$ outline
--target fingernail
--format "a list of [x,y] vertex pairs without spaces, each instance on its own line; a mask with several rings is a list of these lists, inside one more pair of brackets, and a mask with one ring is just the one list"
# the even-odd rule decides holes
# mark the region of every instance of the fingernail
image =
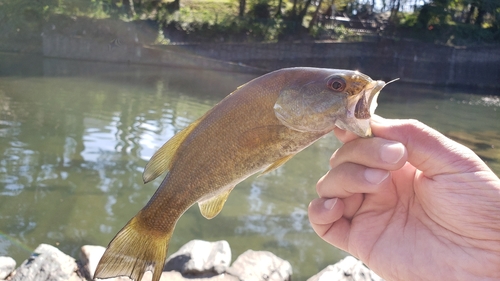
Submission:
[[389,172],[385,170],[367,168],[364,174],[365,178],[368,182],[376,185],[379,184],[389,176]]
[[390,143],[382,146],[380,150],[380,156],[381,158],[384,162],[394,164],[398,162],[404,156],[405,150],[403,144],[399,143]]
[[333,199],[328,199],[324,201],[324,208],[328,210],[334,209],[333,208],[337,202],[338,200],[338,198],[331,198]]

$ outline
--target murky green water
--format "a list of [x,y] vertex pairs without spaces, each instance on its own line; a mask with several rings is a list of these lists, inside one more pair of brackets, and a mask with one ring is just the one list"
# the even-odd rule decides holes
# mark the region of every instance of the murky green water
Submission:
[[[77,257],[80,247],[85,244],[106,245],[114,235],[148,200],[159,185],[161,178],[147,185],[142,184],[141,172],[149,157],[167,140],[237,87],[255,76],[249,75],[208,71],[43,59],[37,57],[0,54],[0,255],[10,255],[21,263],[40,242],[56,245],[63,251]],[[271,251],[292,263],[295,280],[304,280],[344,256],[342,252],[320,240],[310,228],[307,217],[307,205],[315,196],[315,182],[327,171],[330,154],[341,144],[332,136],[326,136],[276,171],[258,178],[253,177],[236,186],[219,217],[209,221],[201,216],[196,206],[187,211],[177,225],[170,247],[170,254],[192,239],[227,240],[231,245],[234,259],[247,249]],[[497,144],[500,139],[500,101],[497,92],[482,90],[451,90],[394,83],[384,89],[379,99],[379,115],[392,118],[416,118],[448,134],[474,140],[491,167],[500,175],[500,155]]]

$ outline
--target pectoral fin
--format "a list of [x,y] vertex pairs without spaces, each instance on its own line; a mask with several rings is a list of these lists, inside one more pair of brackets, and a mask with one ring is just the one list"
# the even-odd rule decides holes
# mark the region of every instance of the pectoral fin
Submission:
[[218,215],[222,209],[230,193],[234,187],[218,195],[207,200],[198,202],[201,213],[205,218],[210,219],[211,219]]
[[178,148],[186,138],[197,125],[200,122],[197,120],[180,132],[176,134],[161,147],[151,158],[147,164],[143,173],[143,179],[144,183],[148,183],[170,169],[172,164],[172,161]]
[[276,161],[266,168],[259,176],[261,176],[274,170],[280,167],[281,166],[293,157],[296,154],[291,154],[293,155],[286,156]]

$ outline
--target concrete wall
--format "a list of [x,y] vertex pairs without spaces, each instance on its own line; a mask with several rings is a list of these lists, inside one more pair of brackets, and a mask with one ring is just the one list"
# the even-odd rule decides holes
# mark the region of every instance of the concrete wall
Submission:
[[59,35],[44,35],[42,43],[42,54],[47,57],[82,60],[123,63],[129,63],[176,66],[192,68],[204,68],[224,71],[255,72],[259,72],[260,70],[250,67],[226,61],[214,59],[193,54],[159,49],[153,46],[126,43],[115,45],[103,40],[96,40],[80,37],[75,37]]
[[114,62],[121,62],[205,68],[220,70],[261,73],[285,67],[304,66],[352,69],[356,69],[376,79],[391,80],[399,77],[402,81],[438,85],[451,85],[500,88],[500,46],[484,47],[458,48],[409,41],[381,40],[373,42],[337,43],[275,43],[204,44],[169,45],[165,46],[151,46],[136,44],[125,44],[118,46],[110,46],[108,42],[58,35],[52,35],[43,37],[43,55],[51,57]]
[[446,85],[462,85],[500,88],[500,46],[485,47],[458,48],[408,41],[380,40],[376,42],[336,43],[297,43],[289,44],[285,43],[271,44],[206,44],[174,46],[165,46],[169,50],[182,50],[199,55],[217,59],[238,62],[270,70],[293,66],[308,66],[336,68],[356,69],[374,78],[387,80],[399,78],[403,81],[429,84]]

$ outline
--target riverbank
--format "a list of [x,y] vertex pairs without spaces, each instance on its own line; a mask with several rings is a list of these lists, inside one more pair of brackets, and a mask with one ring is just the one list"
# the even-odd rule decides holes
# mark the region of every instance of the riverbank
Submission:
[[0,51],[31,53],[41,54],[46,57],[119,63],[127,63],[211,69],[223,71],[256,73],[260,74],[285,67],[304,66],[351,69],[356,69],[376,79],[390,80],[398,78],[403,82],[445,86],[461,86],[491,88],[500,88],[500,46],[455,47],[425,43],[408,40],[397,40],[378,36],[364,42],[297,42],[275,43],[211,43],[160,45],[155,44],[155,33],[148,25],[129,23],[116,20],[95,20],[80,18],[62,22],[55,19],[46,23],[40,36],[24,42],[0,42]]
[[[236,281],[240,280],[251,281],[287,281],[292,280],[292,268],[289,262],[267,251],[255,251],[249,250],[241,254],[231,265],[231,250],[227,241],[210,242],[199,240],[191,240],[168,258],[164,267],[162,275],[160,280],[165,281]],[[99,260],[104,252],[105,248],[101,246],[86,245],[81,248],[80,256],[77,260],[65,254],[53,246],[46,244],[40,244],[30,256],[17,269],[14,259],[7,257],[0,257],[0,280],[19,281],[23,280],[40,281],[44,280],[61,281],[74,281],[93,280],[93,276]],[[307,279],[309,281],[320,281],[323,277],[329,280],[370,281],[381,281],[381,278],[352,256],[348,256],[336,264],[328,266],[317,274]],[[105,280],[116,281],[130,280],[127,276]],[[152,275],[148,271],[142,280],[147,281],[151,280]]]

